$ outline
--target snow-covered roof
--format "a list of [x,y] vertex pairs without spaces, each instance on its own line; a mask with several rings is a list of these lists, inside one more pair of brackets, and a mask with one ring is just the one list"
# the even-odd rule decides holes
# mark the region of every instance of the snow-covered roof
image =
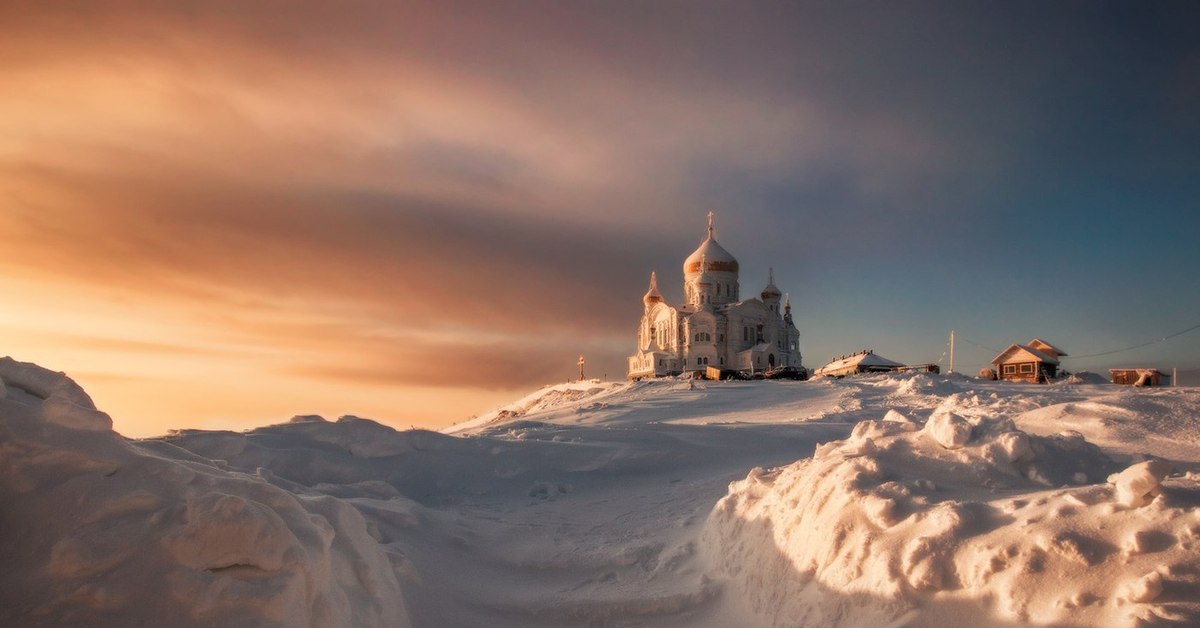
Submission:
[[1000,365],[1006,363],[1036,361],[1056,365],[1060,363],[1058,359],[1039,350],[1025,345],[1013,344],[992,360],[992,364]]
[[1052,352],[1058,356],[1068,356],[1066,352],[1055,346],[1038,338],[1035,338],[1028,342],[1026,346],[1036,349],[1045,353],[1048,352]]
[[870,366],[893,367],[903,366],[903,364],[883,357],[872,352],[860,352],[853,355],[844,357],[834,360],[816,370],[818,374],[824,371],[833,371],[856,366]]

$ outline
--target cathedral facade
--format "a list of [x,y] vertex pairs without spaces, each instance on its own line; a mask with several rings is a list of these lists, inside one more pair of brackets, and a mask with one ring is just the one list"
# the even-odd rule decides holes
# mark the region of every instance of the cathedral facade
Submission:
[[781,302],[782,292],[774,285],[773,270],[758,298],[740,299],[739,265],[736,259],[714,240],[713,214],[709,211],[707,237],[684,262],[684,303],[674,306],[667,303],[658,289],[655,272],[651,274],[649,290],[643,297],[644,310],[638,330],[637,351],[629,357],[628,378],[637,379],[706,370],[710,366],[725,370],[760,371],[783,366],[802,366],[798,331],[792,320],[790,299]]

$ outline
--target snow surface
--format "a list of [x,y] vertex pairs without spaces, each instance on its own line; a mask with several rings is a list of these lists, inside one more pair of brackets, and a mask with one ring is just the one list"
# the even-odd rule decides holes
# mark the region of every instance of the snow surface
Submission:
[[245,432],[177,431],[158,439],[126,440],[103,425],[104,416],[68,377],[27,364],[3,360],[0,370],[0,539],[0,625],[500,626],[661,626],[1198,625],[1200,613],[1200,388],[1144,389],[1077,383],[1042,386],[923,374],[884,375],[808,381],[581,383],[552,386],[444,432],[398,431],[365,419],[305,417]]

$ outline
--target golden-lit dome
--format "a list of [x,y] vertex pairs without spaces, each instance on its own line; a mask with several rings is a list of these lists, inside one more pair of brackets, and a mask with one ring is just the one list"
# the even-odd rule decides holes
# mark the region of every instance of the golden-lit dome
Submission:
[[782,293],[776,285],[774,281],[773,269],[772,267],[769,271],[768,285],[763,290],[761,294],[762,300],[765,301],[772,299],[779,299],[782,295]]
[[683,267],[685,276],[700,272],[721,272],[738,273],[739,265],[736,259],[714,239],[713,212],[708,213],[708,230],[707,237],[701,244],[685,261]]

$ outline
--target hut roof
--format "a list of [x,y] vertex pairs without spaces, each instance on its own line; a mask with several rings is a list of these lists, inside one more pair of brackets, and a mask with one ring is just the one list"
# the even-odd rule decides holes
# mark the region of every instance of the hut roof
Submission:
[[1066,352],[1055,346],[1038,338],[1035,338],[1028,342],[1026,346],[1036,349],[1044,353],[1052,353],[1058,356],[1069,356]]
[[1058,365],[1060,360],[1030,346],[1013,344],[992,360],[992,364],[999,365],[1010,363],[1028,362],[1032,361]]

